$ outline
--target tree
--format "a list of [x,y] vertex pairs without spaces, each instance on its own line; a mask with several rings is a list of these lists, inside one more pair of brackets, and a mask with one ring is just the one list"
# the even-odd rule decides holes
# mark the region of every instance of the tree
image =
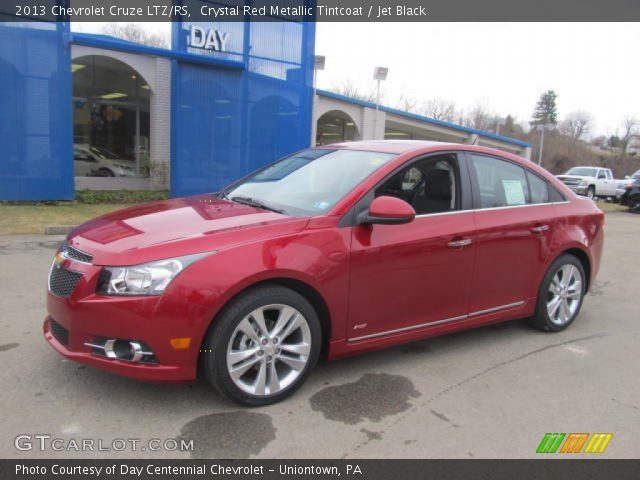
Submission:
[[557,107],[556,103],[557,95],[553,90],[548,90],[542,94],[538,101],[534,110],[532,123],[535,125],[543,125],[550,124],[555,126],[557,123]]
[[583,111],[575,111],[568,114],[565,119],[561,124],[560,129],[563,134],[571,138],[574,144],[583,138],[591,129],[593,122],[593,117],[589,112]]
[[621,150],[622,154],[626,154],[629,144],[634,137],[638,134],[640,124],[637,118],[629,116],[625,118],[623,122],[622,129],[622,133],[619,140],[619,146]]
[[[376,101],[376,89],[372,88],[368,93],[362,91],[357,87],[349,80],[347,80],[338,87],[335,87],[331,90],[338,94],[372,103]],[[381,93],[380,97],[380,101],[382,102],[383,94]]]
[[167,38],[159,34],[146,31],[140,24],[131,22],[122,23],[116,22],[114,23],[109,23],[103,27],[103,33],[112,36],[128,41],[153,47],[162,48],[169,48],[169,42]]
[[456,118],[456,105],[454,102],[440,98],[434,98],[424,102],[421,108],[421,113],[431,118],[438,120],[450,122],[454,122]]
[[408,96],[403,93],[400,97],[396,103],[396,108],[408,112],[415,112],[418,110],[418,106],[419,102],[416,98]]
[[467,115],[460,118],[460,123],[465,126],[480,130],[490,130],[495,128],[495,115],[491,114],[486,106],[482,102],[478,102],[468,111]]

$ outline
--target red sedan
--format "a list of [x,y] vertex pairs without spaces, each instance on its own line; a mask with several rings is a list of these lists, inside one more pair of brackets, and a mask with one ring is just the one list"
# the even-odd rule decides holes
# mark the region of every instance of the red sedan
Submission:
[[248,405],[270,404],[291,395],[306,379],[322,352],[329,360],[402,343],[517,318],[528,318],[532,326],[550,332],[562,331],[574,321],[598,270],[603,244],[603,213],[588,199],[578,197],[552,175],[525,159],[489,148],[432,142],[372,141],[323,146],[298,152],[242,179],[218,193],[140,205],[99,217],[73,230],[56,255],[49,277],[45,338],[64,357],[145,381],[193,381],[199,372],[223,394]]

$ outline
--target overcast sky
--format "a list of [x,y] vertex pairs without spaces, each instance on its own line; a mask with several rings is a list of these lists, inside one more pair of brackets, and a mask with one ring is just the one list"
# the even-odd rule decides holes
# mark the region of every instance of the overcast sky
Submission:
[[[640,26],[636,23],[329,23],[317,23],[316,53],[327,57],[325,70],[318,73],[318,88],[337,87],[349,80],[364,91],[373,87],[373,68],[377,65],[389,67],[389,75],[382,87],[386,105],[394,106],[402,95],[421,100],[438,97],[453,101],[461,108],[468,108],[479,102],[499,116],[512,114],[521,122],[528,121],[540,93],[553,88],[558,95],[559,118],[574,110],[588,110],[596,118],[593,134],[612,134],[620,125],[624,117],[631,115],[640,117]],[[169,24],[144,24],[151,30],[169,32]],[[96,31],[100,24],[82,24],[83,31]]]
[[612,133],[627,115],[640,116],[640,26],[636,23],[452,23],[399,23],[391,24],[355,23],[349,24],[319,23],[317,27],[316,55],[326,55],[326,69],[318,74],[318,87],[323,88],[337,86],[350,79],[353,83],[366,89],[373,87],[373,67],[379,65],[389,67],[389,76],[383,87],[387,103],[393,105],[402,94],[419,99],[440,97],[451,100],[464,107],[480,102],[499,115],[515,114],[519,121],[528,121],[540,93],[553,88],[558,95],[558,109],[560,117],[574,110],[588,110],[596,119],[595,133]]

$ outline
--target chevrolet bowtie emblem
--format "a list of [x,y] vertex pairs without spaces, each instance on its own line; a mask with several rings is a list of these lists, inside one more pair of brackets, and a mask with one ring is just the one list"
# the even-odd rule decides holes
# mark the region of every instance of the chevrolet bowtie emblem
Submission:
[[65,257],[62,252],[58,252],[55,256],[54,259],[54,263],[56,267],[59,267],[62,263],[64,261]]

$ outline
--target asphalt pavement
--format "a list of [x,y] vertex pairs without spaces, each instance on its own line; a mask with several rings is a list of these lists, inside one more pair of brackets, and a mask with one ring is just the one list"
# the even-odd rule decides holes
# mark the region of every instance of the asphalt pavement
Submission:
[[[0,458],[13,458],[193,458],[532,458],[545,432],[604,432],[614,434],[602,458],[640,458],[640,215],[616,212],[606,216],[606,242],[601,271],[575,323],[566,331],[556,334],[540,333],[517,321],[415,343],[318,366],[304,386],[290,400],[264,408],[243,408],[222,398],[204,382],[188,385],[164,385],[140,383],[65,360],[48,346],[42,337],[47,272],[61,236],[0,236],[0,321],[1,409]],[[193,451],[172,451],[181,440],[193,441]],[[77,453],[83,439],[95,441],[93,450]],[[40,452],[38,434],[44,434],[45,451]],[[31,450],[20,450],[14,445],[19,434],[21,449],[32,445]],[[51,450],[52,438],[62,450]],[[111,451],[96,451],[98,445]]]

